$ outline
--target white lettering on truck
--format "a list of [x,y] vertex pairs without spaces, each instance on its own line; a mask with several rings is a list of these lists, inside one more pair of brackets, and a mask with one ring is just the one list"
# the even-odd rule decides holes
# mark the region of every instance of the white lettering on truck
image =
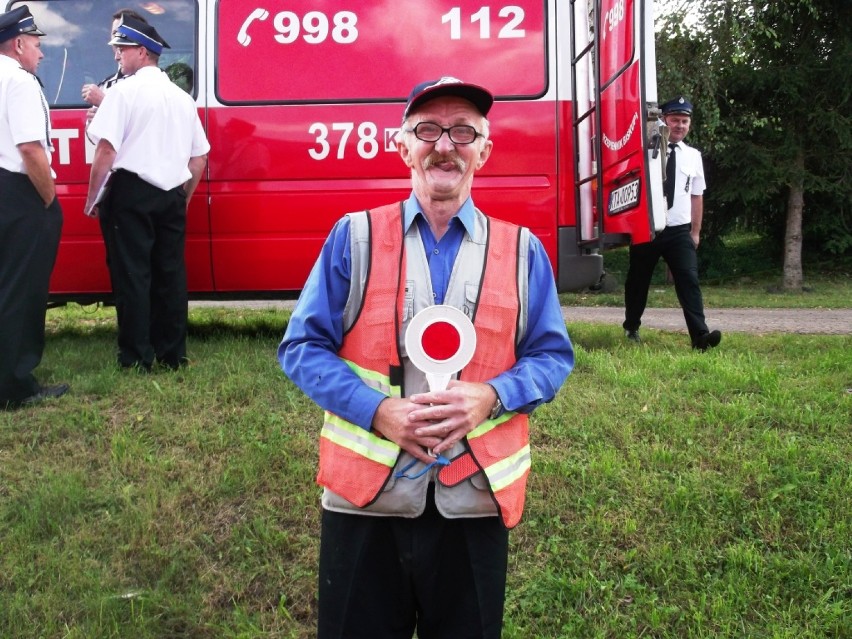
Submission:
[[613,151],[618,151],[629,141],[633,134],[639,118],[638,113],[634,113],[631,123],[626,133],[618,140],[611,140],[604,132],[603,137],[603,142],[606,147]]
[[[314,134],[316,147],[308,150],[309,156],[315,160],[323,160],[327,158],[331,150],[331,145],[328,140],[330,132],[340,132],[337,144],[336,159],[344,159],[347,142],[355,127],[355,123],[349,122],[336,122],[331,124],[331,128],[323,122],[315,122],[309,126],[309,133]],[[357,133],[358,135],[357,154],[364,159],[371,159],[375,157],[380,149],[377,139],[378,129],[375,123],[369,122],[363,122],[358,125]]]
[[[499,29],[497,39],[524,38],[526,34],[525,29],[520,28],[525,16],[523,8],[518,6],[504,6],[498,12],[498,17],[510,19]],[[491,39],[491,7],[485,6],[470,15],[470,24],[479,24],[479,39]],[[450,38],[459,41],[462,37],[462,8],[454,7],[442,17],[442,24],[450,24]]]
[[51,138],[57,141],[55,145],[57,152],[59,165],[67,165],[71,163],[70,140],[80,138],[80,131],[76,129],[53,129]]
[[603,37],[606,38],[608,32],[612,32],[625,17],[625,0],[618,0],[613,7],[604,14],[603,25]]
[[[275,41],[281,44],[291,44],[300,38],[310,44],[322,44],[331,37],[332,41],[338,44],[352,44],[358,39],[357,14],[351,11],[339,11],[331,17],[320,11],[310,11],[301,16],[291,11],[281,11],[274,16],[273,25],[276,33],[273,37]],[[252,11],[243,23],[237,35],[237,42],[246,48],[252,43],[252,37],[247,31],[254,21],[266,21],[270,14],[266,9],[258,8]]]

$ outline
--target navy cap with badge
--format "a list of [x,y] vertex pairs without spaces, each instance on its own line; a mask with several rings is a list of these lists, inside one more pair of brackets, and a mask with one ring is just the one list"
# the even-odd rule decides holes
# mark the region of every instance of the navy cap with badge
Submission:
[[411,112],[423,104],[438,97],[453,96],[460,97],[472,102],[482,115],[486,116],[493,104],[494,99],[491,93],[485,89],[477,85],[466,83],[456,78],[449,76],[445,76],[437,80],[422,82],[413,88],[408,98],[403,116],[403,119],[407,118]]
[[112,38],[107,44],[114,46],[142,46],[158,56],[162,53],[163,48],[171,48],[165,40],[159,34],[154,27],[129,16],[124,16],[122,21],[113,32]]
[[665,103],[661,107],[661,111],[663,115],[674,114],[683,114],[691,116],[692,115],[693,107],[692,103],[687,100],[684,96],[679,96]]
[[23,5],[6,13],[0,15],[0,42],[5,42],[13,38],[23,34],[38,36],[46,35],[36,25],[33,17],[27,5]]

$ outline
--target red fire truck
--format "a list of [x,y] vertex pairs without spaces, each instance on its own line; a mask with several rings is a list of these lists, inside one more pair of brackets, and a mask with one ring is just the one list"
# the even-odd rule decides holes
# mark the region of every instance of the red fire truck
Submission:
[[551,258],[560,291],[583,289],[600,281],[604,248],[649,239],[664,212],[651,0],[420,0],[413,2],[374,0],[103,0],[25,0],[46,35],[41,42],[45,57],[38,69],[51,110],[57,189],[66,218],[51,287],[52,301],[107,299],[110,285],[98,223],[82,214],[94,148],[86,137],[81,85],[108,77],[117,69],[108,41],[113,12],[128,6],[145,15],[171,45],[160,58],[160,67],[187,80],[211,143],[208,168],[189,207],[186,249],[190,294],[196,297],[281,295],[300,290],[331,226],[341,215],[407,197],[411,181],[396,149],[404,100],[413,84],[448,74],[489,88],[497,98],[490,116],[494,153],[474,182],[474,201],[485,212],[529,227],[542,241]]

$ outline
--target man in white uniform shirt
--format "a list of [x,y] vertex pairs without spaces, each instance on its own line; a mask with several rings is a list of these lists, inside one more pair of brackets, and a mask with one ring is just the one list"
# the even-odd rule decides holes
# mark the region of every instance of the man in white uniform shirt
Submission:
[[670,131],[665,187],[668,208],[665,227],[651,242],[632,245],[629,250],[629,268],[625,284],[625,319],[623,326],[627,339],[640,343],[639,330],[642,315],[646,307],[649,288],[654,269],[662,256],[672,273],[678,299],[683,311],[693,348],[703,351],[719,345],[722,332],[709,330],[705,321],[703,301],[698,278],[697,248],[699,243],[703,214],[704,171],[700,152],[683,142],[690,129],[693,106],[685,97],[679,96],[661,106],[664,120]]
[[37,26],[27,6],[23,5],[0,16],[0,336],[0,410],[13,409],[63,395],[69,389],[67,384],[43,386],[34,378],[33,371],[41,361],[45,338],[45,322],[50,280],[58,249],[63,219],[55,191],[54,175],[50,166],[52,149],[48,106],[35,73],[42,57],[40,37],[45,35]]
[[118,322],[118,361],[121,367],[149,371],[155,361],[174,370],[186,362],[187,289],[184,250],[187,204],[202,175],[210,147],[191,97],[171,82],[156,64],[166,43],[153,26],[125,16],[109,43],[119,49],[119,63],[125,79],[108,90],[87,131],[96,144],[85,211],[102,218]]
[[[116,72],[103,80],[97,84],[89,83],[84,84],[81,90],[81,95],[84,101],[92,105],[87,112],[87,127],[96,112],[98,107],[103,100],[106,91],[119,81],[125,77],[119,64]],[[110,37],[125,17],[131,17],[142,22],[147,24],[147,21],[142,15],[131,9],[121,9],[113,14],[110,33]],[[117,48],[113,47],[114,61],[119,62],[119,52]]]

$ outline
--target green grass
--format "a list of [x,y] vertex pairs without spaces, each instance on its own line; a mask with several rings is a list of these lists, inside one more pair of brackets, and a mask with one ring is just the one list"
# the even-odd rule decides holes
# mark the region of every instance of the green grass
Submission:
[[[534,461],[525,520],[512,533],[504,638],[795,638],[852,637],[852,394],[851,337],[728,334],[723,348],[702,354],[684,348],[681,334],[657,331],[643,346],[626,343],[618,326],[570,324],[577,351],[577,367],[555,401],[533,414]],[[39,374],[43,380],[71,381],[72,391],[57,402],[0,415],[0,638],[306,638],[314,635],[319,493],[314,481],[320,413],[280,372],[274,354],[287,318],[286,312],[192,309],[189,346],[192,365],[176,373],[135,374],[114,369],[114,312],[73,306],[48,312],[48,344]]]

